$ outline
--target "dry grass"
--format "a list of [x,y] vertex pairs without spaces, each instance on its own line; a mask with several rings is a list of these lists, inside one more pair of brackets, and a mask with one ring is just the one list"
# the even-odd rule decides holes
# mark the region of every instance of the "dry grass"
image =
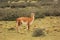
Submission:
[[[56,17],[48,17],[37,19],[36,19],[32,25],[31,24],[30,31],[27,31],[26,27],[24,26],[26,25],[22,25],[22,26],[19,31],[21,32],[19,33],[17,33],[16,30],[8,30],[8,29],[13,27],[14,29],[16,26],[15,27],[16,23],[15,21],[0,21],[0,40],[60,40],[60,16]],[[32,31],[36,28],[46,29],[44,31],[46,32],[46,36],[42,37],[32,37]],[[48,34],[47,35],[47,33],[48,33]]]

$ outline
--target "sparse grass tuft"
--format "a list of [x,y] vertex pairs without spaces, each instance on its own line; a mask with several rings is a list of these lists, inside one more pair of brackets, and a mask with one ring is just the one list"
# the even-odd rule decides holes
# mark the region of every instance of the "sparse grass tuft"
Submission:
[[7,30],[16,30],[14,28],[10,28]]

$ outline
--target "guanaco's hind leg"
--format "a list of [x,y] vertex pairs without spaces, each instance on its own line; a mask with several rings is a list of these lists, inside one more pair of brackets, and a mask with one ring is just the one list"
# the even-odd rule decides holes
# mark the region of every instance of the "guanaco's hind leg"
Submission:
[[17,32],[19,32],[19,27],[21,24],[21,22],[17,22]]

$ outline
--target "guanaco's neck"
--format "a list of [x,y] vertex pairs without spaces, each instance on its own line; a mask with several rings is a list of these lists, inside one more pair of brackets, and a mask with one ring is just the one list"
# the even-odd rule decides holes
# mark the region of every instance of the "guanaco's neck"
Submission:
[[31,17],[34,21],[34,15],[31,15]]

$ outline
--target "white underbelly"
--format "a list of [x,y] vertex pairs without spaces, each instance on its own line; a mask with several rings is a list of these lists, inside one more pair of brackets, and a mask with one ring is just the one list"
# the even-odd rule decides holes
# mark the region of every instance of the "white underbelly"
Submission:
[[27,24],[27,22],[22,21],[22,24]]
[[[27,26],[28,22],[20,21],[23,23],[21,24],[26,24]],[[31,25],[33,23],[33,19],[29,24]]]

